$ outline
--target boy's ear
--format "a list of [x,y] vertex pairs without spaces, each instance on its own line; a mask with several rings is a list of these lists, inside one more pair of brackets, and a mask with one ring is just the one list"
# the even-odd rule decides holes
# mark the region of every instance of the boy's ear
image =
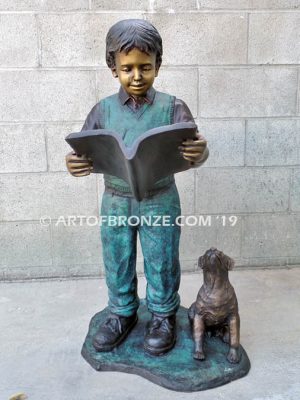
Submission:
[[159,69],[160,67],[159,66],[157,67],[156,65],[155,70],[155,77],[159,76],[158,75]]
[[111,69],[113,77],[116,78],[118,77],[117,70],[116,72],[116,67],[112,67]]

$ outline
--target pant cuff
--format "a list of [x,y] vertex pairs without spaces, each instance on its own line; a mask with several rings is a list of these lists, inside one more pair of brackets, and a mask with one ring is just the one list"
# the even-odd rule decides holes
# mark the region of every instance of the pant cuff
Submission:
[[134,303],[131,303],[131,304],[124,307],[125,306],[120,306],[112,304],[114,303],[109,302],[109,308],[111,313],[116,314],[120,316],[127,317],[129,317],[136,313],[139,306],[139,299],[136,299]]
[[148,302],[148,309],[151,313],[165,317],[173,315],[176,313],[180,305],[180,297],[178,293],[176,296],[176,297],[172,303],[167,305],[167,306],[164,305],[152,304]]

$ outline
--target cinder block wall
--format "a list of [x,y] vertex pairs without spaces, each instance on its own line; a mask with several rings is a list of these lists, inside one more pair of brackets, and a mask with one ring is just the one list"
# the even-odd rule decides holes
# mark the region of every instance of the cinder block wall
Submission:
[[[161,32],[164,42],[163,67],[156,82],[156,88],[169,92],[186,101],[195,116],[200,130],[208,139],[211,157],[204,167],[177,175],[184,215],[202,216],[202,226],[184,226],[182,234],[181,249],[182,269],[188,271],[194,271],[197,257],[208,247],[217,246],[236,259],[236,265],[245,267],[295,265],[300,263],[300,157],[299,70],[300,48],[300,0],[188,0],[182,1],[144,0],[60,0],[0,0],[0,267],[0,278],[7,279],[64,276],[88,276],[103,273],[98,227],[78,223],[71,227],[59,222],[61,216],[97,216],[103,188],[102,177],[93,175],[87,178],[73,178],[66,173],[64,157],[69,148],[64,142],[65,134],[80,128],[91,107],[100,99],[116,91],[118,85],[105,65],[104,40],[108,28],[119,19],[136,17],[149,19]],[[39,219],[48,215],[52,220],[51,225],[42,226]],[[235,226],[230,225],[230,216],[238,217]],[[139,270],[142,271],[142,259],[139,255]]]

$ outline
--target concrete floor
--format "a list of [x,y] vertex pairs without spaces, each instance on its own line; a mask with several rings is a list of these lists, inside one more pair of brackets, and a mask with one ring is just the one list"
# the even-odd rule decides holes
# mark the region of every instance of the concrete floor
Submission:
[[[105,282],[97,279],[89,280],[0,283],[0,319],[1,323],[0,338],[0,400],[8,400],[11,395],[17,392],[25,392],[30,400],[116,400],[159,400],[196,399],[209,400],[300,400],[300,269],[280,270],[259,270],[231,271],[231,280],[236,290],[239,302],[241,319],[241,342],[247,352],[252,364],[249,376],[215,389],[189,394],[173,392],[158,386],[138,376],[113,372],[95,372],[80,356],[81,347],[86,334],[90,318],[107,304],[107,293]],[[193,302],[202,281],[201,274],[183,275],[180,291],[183,305],[187,307]],[[145,280],[140,278],[140,296],[144,298],[145,288]]]

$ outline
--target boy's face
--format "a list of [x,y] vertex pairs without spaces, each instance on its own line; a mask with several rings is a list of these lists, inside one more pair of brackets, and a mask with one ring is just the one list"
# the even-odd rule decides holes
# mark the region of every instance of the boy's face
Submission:
[[139,49],[135,48],[127,53],[125,52],[118,52],[115,57],[116,67],[112,69],[113,76],[118,78],[122,87],[130,96],[137,97],[145,96],[147,91],[151,88],[155,78],[158,73],[158,68],[156,68],[156,55],[153,53],[149,54],[142,52]]

